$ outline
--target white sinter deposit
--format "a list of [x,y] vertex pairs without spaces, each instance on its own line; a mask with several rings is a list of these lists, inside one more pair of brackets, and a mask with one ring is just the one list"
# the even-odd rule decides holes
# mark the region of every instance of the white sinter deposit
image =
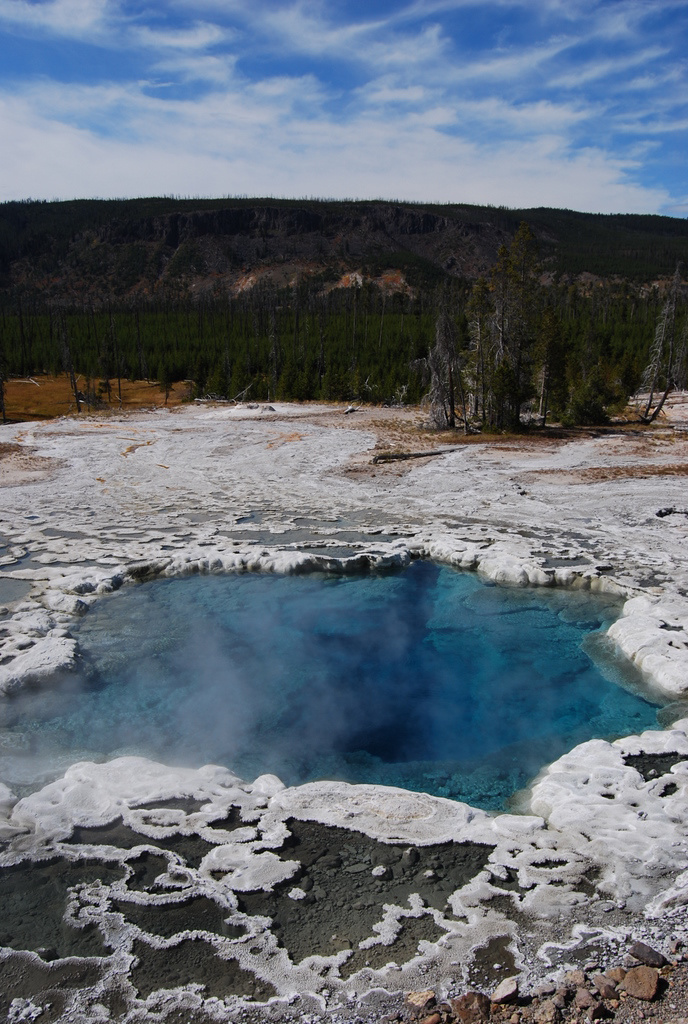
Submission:
[[[0,692],[46,682],[57,667],[70,668],[77,650],[69,627],[99,596],[133,579],[198,571],[352,571],[364,566],[404,565],[419,554],[478,571],[500,584],[588,588],[626,597],[623,615],[609,632],[663,700],[678,702],[676,723],[664,731],[581,745],[545,769],[521,800],[522,813],[493,815],[439,798],[380,787],[319,783],[288,789],[270,775],[245,784],[224,768],[172,769],[138,758],[72,765],[64,777],[21,799],[0,784],[0,865],[36,870],[57,861],[71,869],[100,858],[114,876],[70,887],[65,913],[77,930],[92,921],[105,948],[98,979],[70,989],[71,1011],[80,1020],[107,1020],[107,994],[117,988],[131,1015],[203,1006],[212,1019],[228,1020],[242,999],[272,1000],[281,1006],[341,1006],[379,988],[392,993],[416,987],[451,992],[520,972],[528,979],[614,949],[632,934],[660,943],[684,932],[688,892],[688,723],[679,706],[688,688],[688,520],[685,497],[688,437],[677,400],[660,428],[569,440],[469,443],[438,457],[373,464],[374,454],[435,448],[436,441],[418,429],[416,411],[365,409],[345,418],[342,409],[315,407],[192,407],[122,417],[69,419],[0,429],[0,605]],[[168,973],[191,941],[209,957],[227,986],[217,993],[200,957],[197,976]],[[15,1013],[46,987],[37,953],[0,953],[12,987],[17,957],[37,972],[33,991],[16,990]],[[187,925],[170,925],[181,905],[195,908]],[[222,926],[200,923],[209,907],[220,915]],[[27,918],[19,894],[16,920]]]

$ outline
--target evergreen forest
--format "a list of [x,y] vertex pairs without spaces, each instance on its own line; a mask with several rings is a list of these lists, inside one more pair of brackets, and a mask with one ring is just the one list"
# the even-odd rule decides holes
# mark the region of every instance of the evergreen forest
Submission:
[[[688,230],[681,220],[671,232],[668,218],[644,218],[643,252],[628,248],[633,217],[619,224],[563,211],[478,211],[474,208],[453,219],[447,209],[378,204],[374,211],[348,204],[337,222],[336,204],[260,207],[238,203],[201,213],[170,209],[132,210],[131,203],[108,204],[7,204],[0,208],[0,387],[10,376],[65,372],[71,375],[77,409],[115,400],[122,379],[155,380],[164,388],[186,380],[189,397],[255,401],[329,400],[429,404],[438,427],[514,431],[527,422],[602,423],[641,388],[651,396],[643,415],[649,422],[666,392],[686,386],[687,293],[680,258],[688,252]],[[588,269],[603,257],[608,272],[604,277]]]

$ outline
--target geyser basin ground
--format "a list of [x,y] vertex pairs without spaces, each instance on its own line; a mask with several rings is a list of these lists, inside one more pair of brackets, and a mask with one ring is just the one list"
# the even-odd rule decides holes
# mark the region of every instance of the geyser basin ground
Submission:
[[417,561],[406,569],[386,574],[282,576],[254,573],[192,576],[135,585],[98,601],[74,632],[81,653],[76,670],[19,693],[0,705],[0,777],[19,789],[56,776],[73,762],[135,753],[171,764],[199,767],[208,762],[224,765],[245,779],[272,772],[290,786],[321,779],[392,785],[466,801],[485,808],[500,808],[545,765],[575,745],[593,737],[612,738],[656,726],[656,709],[638,694],[643,681],[604,637],[604,627],[620,612],[620,603],[585,593],[495,587],[475,575]]
[[[544,770],[523,801],[523,814],[489,814],[459,802],[398,789],[320,782],[286,789],[272,776],[244,784],[224,768],[185,769],[134,757],[72,765],[61,778],[24,798],[0,784],[0,864],[9,941],[44,953],[0,951],[0,1009],[48,1021],[249,1020],[261,1018],[241,1000],[270,998],[263,1019],[302,1018],[329,1007],[343,1020],[382,1019],[392,994],[432,986],[441,998],[477,985],[488,992],[503,973],[520,974],[522,988],[589,959],[615,963],[633,935],[667,951],[674,939],[688,940],[688,719],[667,728],[579,744]],[[73,636],[109,591],[141,575],[256,569],[279,571],[401,567],[418,555],[472,570],[500,584],[604,591],[627,600],[610,633],[667,700],[685,701],[688,681],[688,517],[655,515],[659,508],[685,509],[688,433],[668,421],[654,430],[543,440],[538,436],[462,444],[440,457],[385,464],[371,462],[379,451],[437,449],[438,439],[418,426],[418,411],[279,406],[271,409],[191,408],[123,418],[83,418],[0,428],[0,524],[0,579],[8,580],[0,613],[0,690],[4,695],[35,682],[39,687],[78,651]],[[49,959],[77,949],[106,951],[99,960]],[[668,414],[688,413],[671,399]],[[37,900],[37,881],[51,899]]]

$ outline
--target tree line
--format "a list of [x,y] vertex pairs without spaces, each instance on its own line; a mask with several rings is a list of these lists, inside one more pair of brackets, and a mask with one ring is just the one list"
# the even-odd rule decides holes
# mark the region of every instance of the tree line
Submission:
[[652,394],[646,420],[665,390],[686,384],[686,297],[679,270],[665,291],[618,281],[594,282],[585,288],[565,281],[544,283],[536,242],[529,225],[522,223],[509,247],[502,246],[490,275],[473,283],[450,277],[438,286],[391,292],[353,276],[350,288],[334,287],[315,276],[302,275],[288,288],[263,283],[239,294],[165,295],[93,302],[45,301],[18,288],[6,291],[0,303],[0,385],[10,375],[67,372],[73,381],[76,401],[92,407],[121,400],[122,379],[158,380],[164,388],[179,380],[188,381],[190,397],[263,400],[344,400],[395,404],[429,402],[437,426],[500,431],[519,429],[525,420],[598,423],[643,385]]
[[569,424],[598,424],[606,421],[610,410],[622,407],[641,387],[648,393],[639,417],[648,424],[657,417],[671,389],[685,387],[688,376],[688,318],[679,265],[670,284],[661,297],[658,289],[632,289],[628,283],[602,284],[582,294],[576,286],[544,287],[536,240],[528,224],[523,221],[509,247],[502,246],[489,278],[478,278],[462,310],[457,309],[450,294],[440,297],[433,345],[423,363],[429,385],[428,395],[435,425],[451,429],[461,424],[464,429],[519,430],[525,421],[545,424],[548,415]]

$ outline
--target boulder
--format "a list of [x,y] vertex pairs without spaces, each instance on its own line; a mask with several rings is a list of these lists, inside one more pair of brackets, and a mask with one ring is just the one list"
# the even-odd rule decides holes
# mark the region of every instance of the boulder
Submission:
[[642,964],[653,967],[658,968],[665,966],[668,962],[662,953],[654,949],[645,943],[638,941],[633,944],[628,951],[632,956]]
[[464,1024],[477,1024],[477,1022],[488,1020],[490,1015],[490,1001],[482,992],[470,991],[461,996],[450,1000],[451,1012]]
[[414,991],[407,994],[405,998],[406,1005],[412,1010],[418,1013],[427,1011],[436,1005],[435,991],[429,990]]
[[517,1001],[519,993],[518,977],[514,976],[503,980],[493,992],[490,998],[492,1003],[501,1004],[513,1003]]
[[657,994],[659,982],[659,973],[655,968],[648,966],[640,966],[629,970],[619,987],[629,995],[639,1000],[651,1001]]
[[533,1020],[538,1024],[556,1024],[561,1018],[561,1012],[552,999],[546,999],[539,1004],[535,1009],[533,1015]]
[[605,975],[597,972],[592,979],[593,983],[597,991],[602,999],[611,999],[616,997],[616,983]]
[[579,1008],[588,1009],[596,1005],[596,1001],[592,994],[587,988],[579,987],[576,991],[574,998],[575,1005]]
[[554,983],[546,982],[538,986],[534,991],[533,995],[539,998],[545,998],[553,995],[557,991],[557,987]]
[[412,867],[419,862],[419,851],[414,847],[409,847],[402,852],[401,861],[402,865],[406,868]]

